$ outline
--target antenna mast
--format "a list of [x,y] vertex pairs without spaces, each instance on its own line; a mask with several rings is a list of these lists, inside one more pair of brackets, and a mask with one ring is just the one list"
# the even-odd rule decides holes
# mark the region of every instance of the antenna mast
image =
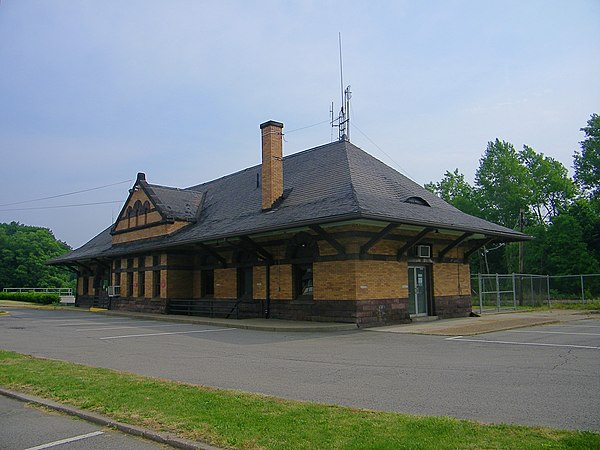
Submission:
[[350,116],[349,112],[351,93],[349,84],[344,90],[343,75],[342,46],[341,35],[341,31],[339,34],[339,51],[340,73],[341,101],[341,107],[339,115],[335,120],[333,117],[333,103],[331,111],[332,118],[331,123],[332,127],[338,127],[338,136],[339,140],[350,141]]

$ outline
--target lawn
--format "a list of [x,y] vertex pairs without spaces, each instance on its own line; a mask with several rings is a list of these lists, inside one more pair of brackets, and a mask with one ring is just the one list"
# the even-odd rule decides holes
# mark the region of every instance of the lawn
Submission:
[[214,445],[244,449],[449,449],[585,449],[600,448],[600,434],[511,425],[487,425],[452,418],[424,417],[286,400],[266,396],[180,383],[59,361],[43,359],[0,350],[0,385],[15,390],[36,395],[102,414],[122,422],[174,433],[181,437],[207,441]]

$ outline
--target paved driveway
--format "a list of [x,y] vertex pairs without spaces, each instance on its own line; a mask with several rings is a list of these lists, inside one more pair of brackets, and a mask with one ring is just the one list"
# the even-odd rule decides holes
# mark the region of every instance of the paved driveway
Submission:
[[446,415],[488,422],[505,422],[600,431],[600,320],[595,319],[467,337],[426,336],[360,330],[334,333],[274,333],[103,316],[83,312],[24,310],[13,309],[10,316],[0,318],[0,347],[25,353],[211,386],[270,394],[282,397],[425,415]]
[[172,448],[127,435],[57,413],[36,408],[19,401],[0,396],[0,449],[7,450],[29,450],[60,447],[61,450],[74,450],[78,449],[93,450],[120,450],[124,449],[133,450],[153,450]]

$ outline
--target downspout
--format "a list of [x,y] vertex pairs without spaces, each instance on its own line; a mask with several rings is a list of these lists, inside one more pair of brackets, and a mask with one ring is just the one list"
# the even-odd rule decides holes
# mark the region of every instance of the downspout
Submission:
[[265,317],[267,320],[270,316],[270,270],[271,262],[268,260],[266,260],[266,288],[265,313]]

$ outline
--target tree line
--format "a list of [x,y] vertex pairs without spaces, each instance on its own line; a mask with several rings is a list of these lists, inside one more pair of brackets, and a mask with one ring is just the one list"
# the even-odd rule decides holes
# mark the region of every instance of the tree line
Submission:
[[519,151],[510,143],[499,139],[489,142],[476,170],[473,184],[468,183],[457,167],[453,172],[447,171],[441,181],[427,183],[425,187],[462,211],[488,220],[512,229],[520,230],[535,238],[523,244],[521,259],[518,243],[488,245],[471,258],[472,273],[526,273],[558,275],[600,273],[600,115],[592,114],[585,127],[581,128],[585,136],[573,156],[574,178],[569,177],[567,168],[559,161],[526,145]]
[[74,287],[74,274],[63,268],[45,265],[47,261],[66,253],[72,249],[67,244],[56,239],[51,231],[46,228],[24,225],[17,222],[0,223],[0,292],[3,288],[20,287]]

